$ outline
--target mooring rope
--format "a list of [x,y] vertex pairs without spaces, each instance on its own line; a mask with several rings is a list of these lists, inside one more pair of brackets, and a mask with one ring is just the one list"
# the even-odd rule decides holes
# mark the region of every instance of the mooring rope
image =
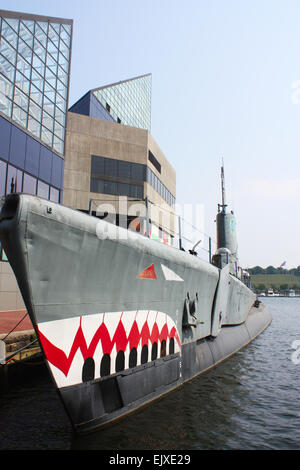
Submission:
[[14,351],[14,353],[10,355],[6,358],[6,360],[5,364],[1,364],[3,365],[7,364],[10,361],[20,352],[23,350],[27,349],[30,346],[36,342],[37,342],[37,339],[34,340],[21,348],[16,351]]
[[13,329],[7,333],[7,335],[3,338],[2,339],[3,342],[17,327],[24,319],[28,314],[28,312],[26,312],[26,313],[19,322],[15,325]]
[[[36,342],[37,342],[37,339],[35,339],[23,347],[19,349],[5,359],[5,363],[1,363],[0,365],[6,365],[9,361],[20,362],[13,359],[17,354],[23,350],[27,349],[30,346]],[[4,338],[2,338],[2,341],[6,341],[5,340],[18,326],[25,318],[28,314],[28,312],[26,312],[26,313],[12,329],[8,332]]]

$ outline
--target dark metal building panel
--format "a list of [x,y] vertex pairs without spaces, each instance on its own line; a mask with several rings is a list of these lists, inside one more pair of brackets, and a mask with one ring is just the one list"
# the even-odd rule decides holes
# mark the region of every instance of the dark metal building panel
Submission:
[[7,120],[0,116],[0,137],[1,135],[0,142],[0,158],[1,158],[7,161],[9,160],[10,139],[11,135],[11,127],[12,127],[11,123],[7,121]]

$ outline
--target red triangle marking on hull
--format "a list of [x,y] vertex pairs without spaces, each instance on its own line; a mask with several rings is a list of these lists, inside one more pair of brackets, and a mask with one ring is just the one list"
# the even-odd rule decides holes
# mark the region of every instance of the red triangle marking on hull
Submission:
[[157,279],[156,272],[155,274],[154,264],[153,264],[147,268],[137,276],[138,278],[151,279]]

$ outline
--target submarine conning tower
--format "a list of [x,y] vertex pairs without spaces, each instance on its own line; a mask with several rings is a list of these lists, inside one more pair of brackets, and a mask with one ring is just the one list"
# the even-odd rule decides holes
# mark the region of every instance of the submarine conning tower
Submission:
[[230,272],[233,274],[237,274],[238,258],[238,248],[236,234],[236,223],[233,211],[227,212],[227,206],[225,198],[225,187],[224,168],[222,165],[221,170],[221,180],[222,200],[222,204],[218,204],[218,212],[216,218],[216,227],[217,249],[216,253],[213,257],[212,261],[217,267],[222,268],[227,264],[230,263]]

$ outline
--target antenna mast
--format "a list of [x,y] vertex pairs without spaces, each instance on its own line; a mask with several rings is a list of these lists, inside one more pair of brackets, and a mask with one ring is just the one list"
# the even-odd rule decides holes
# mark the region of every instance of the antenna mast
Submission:
[[220,213],[220,207],[221,209],[221,210],[224,214],[226,211],[226,207],[227,207],[225,195],[225,184],[224,167],[224,163],[222,158],[221,175],[221,184],[222,200],[222,204],[218,204],[218,209]]

